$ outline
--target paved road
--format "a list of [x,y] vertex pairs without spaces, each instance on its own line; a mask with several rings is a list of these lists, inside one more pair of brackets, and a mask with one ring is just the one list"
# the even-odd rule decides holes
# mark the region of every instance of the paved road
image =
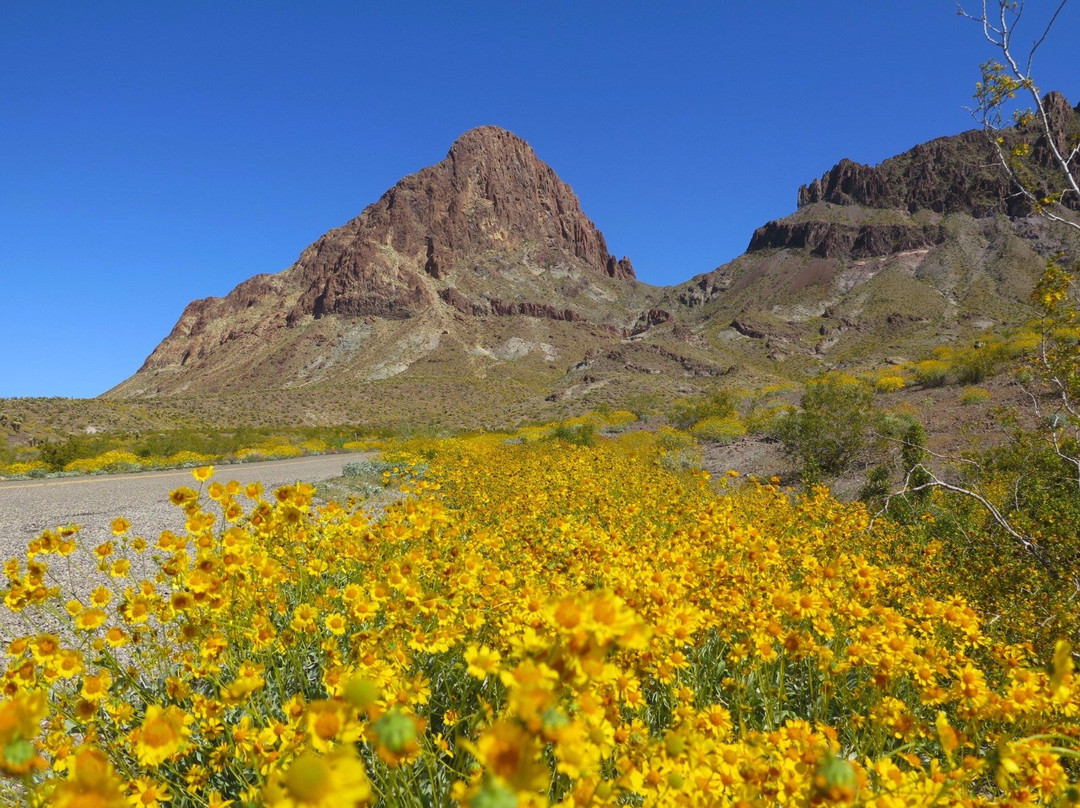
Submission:
[[[134,533],[153,540],[165,529],[181,532],[184,521],[183,513],[168,502],[168,492],[182,485],[198,487],[189,469],[131,474],[0,482],[0,562],[13,557],[23,557],[28,542],[44,530],[71,523],[82,525],[81,538],[93,546],[111,537],[110,523],[116,516],[124,516],[132,522]],[[268,491],[281,485],[298,481],[316,482],[339,476],[345,464],[358,458],[352,454],[337,454],[233,465],[216,466],[214,479],[224,482],[234,479],[244,483],[260,480]]]

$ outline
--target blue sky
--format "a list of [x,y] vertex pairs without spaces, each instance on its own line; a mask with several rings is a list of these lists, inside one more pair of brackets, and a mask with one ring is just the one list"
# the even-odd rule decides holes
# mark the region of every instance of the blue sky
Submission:
[[[497,124],[518,133],[574,188],[615,254],[630,256],[642,281],[676,284],[742,253],[755,227],[794,211],[797,189],[845,157],[872,164],[926,140],[970,128],[969,105],[980,62],[993,55],[974,24],[958,18],[952,0],[765,0],[751,3],[474,0],[467,2],[94,2],[3,0],[0,11],[0,396],[95,396],[134,373],[193,298],[224,294],[255,273],[281,271],[323,232],[352,218],[401,177],[440,160],[459,133],[479,124]],[[1069,5],[1035,63],[1042,85],[1080,102],[1080,82],[1070,50],[1080,38],[1080,6]],[[1050,6],[1041,0],[1028,0],[1032,19]]]

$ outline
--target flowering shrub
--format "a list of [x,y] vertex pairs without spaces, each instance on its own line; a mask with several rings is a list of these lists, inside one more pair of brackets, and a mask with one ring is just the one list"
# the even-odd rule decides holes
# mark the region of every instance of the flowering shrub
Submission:
[[[668,472],[661,458],[681,432],[662,438],[639,432],[585,446],[552,441],[507,445],[504,437],[408,442],[387,459],[409,495],[373,523],[363,513],[314,503],[307,484],[282,487],[267,497],[260,486],[214,481],[210,469],[194,470],[196,485],[172,491],[179,527],[147,541],[118,517],[110,542],[87,548],[73,525],[45,532],[5,568],[6,653],[0,681],[0,771],[10,779],[9,799],[37,805],[356,806],[870,805],[885,806],[1068,804],[1076,795],[1080,689],[1066,641],[1043,657],[1030,646],[1003,644],[960,594],[938,599],[922,593],[898,553],[876,565],[867,550],[902,529],[890,524],[871,529],[863,506],[839,504],[822,490],[796,502],[775,487],[749,484],[720,497],[705,472]],[[81,554],[93,563],[75,591],[61,591],[51,576]]]
[[0,476],[8,477],[25,476],[29,476],[46,473],[49,469],[48,465],[40,461],[16,461],[0,467]]
[[180,451],[168,457],[161,461],[161,466],[178,468],[196,466],[209,464],[215,459],[213,456],[191,451]]
[[899,375],[885,375],[877,378],[874,383],[874,388],[876,392],[884,393],[893,392],[904,388],[906,385],[905,379]]
[[939,387],[944,385],[948,379],[949,363],[940,359],[931,359],[918,362],[914,366],[915,379],[917,383],[926,387]]
[[608,413],[603,417],[609,427],[624,427],[638,421],[638,417],[634,413],[627,410],[616,410]]
[[92,458],[82,459],[73,461],[64,466],[64,471],[81,473],[86,474],[90,473],[111,472],[111,473],[141,470],[144,466],[144,461],[131,452],[120,450],[111,450]]
[[722,444],[729,444],[746,434],[746,429],[737,416],[729,417],[709,417],[700,421],[690,429],[690,433],[699,439]]
[[285,442],[268,442],[255,447],[245,447],[234,453],[233,457],[239,462],[253,462],[274,459],[284,459],[301,456],[305,453],[301,448]]

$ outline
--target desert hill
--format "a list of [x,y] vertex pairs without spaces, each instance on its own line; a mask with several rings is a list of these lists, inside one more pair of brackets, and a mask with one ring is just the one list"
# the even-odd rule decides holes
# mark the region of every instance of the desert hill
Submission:
[[[693,324],[714,345],[744,344],[752,357],[803,370],[877,363],[903,355],[916,359],[938,345],[978,339],[980,333],[1021,322],[1034,313],[1029,304],[1030,292],[1049,255],[1061,251],[1080,256],[1075,237],[1035,216],[1026,202],[1011,186],[983,132],[971,131],[921,144],[872,168],[844,159],[821,177],[799,188],[797,212],[756,229],[743,256],[668,291],[660,302],[678,320]],[[1080,105],[1072,109],[1060,94],[1050,93],[1043,102],[1053,111],[1061,140],[1080,134]],[[1010,141],[1021,137],[1032,143],[1033,164],[1049,188],[1050,171],[1046,143],[1037,131],[1013,129],[1004,134]],[[1074,213],[1080,201],[1070,200]]]
[[[940,138],[871,167],[845,160],[798,190],[798,210],[755,231],[744,256],[680,285],[660,289],[637,281],[629,258],[616,259],[571,189],[518,136],[488,125],[462,134],[442,161],[403,179],[354,219],[319,238],[284,272],[253,277],[222,298],[195,300],[137,373],[105,394],[105,398],[186,402],[205,413],[250,409],[302,421],[482,425],[558,415],[642,396],[686,395],[714,386],[798,377],[825,367],[873,366],[901,357],[918,358],[937,345],[966,340],[1026,319],[1029,292],[1049,253],[1078,248],[1039,219],[1013,193],[981,131]],[[1047,96],[1062,138],[1080,130],[1080,110],[1055,93]],[[1006,136],[1031,141],[1038,168],[1045,145],[1036,131],[1013,129]]]

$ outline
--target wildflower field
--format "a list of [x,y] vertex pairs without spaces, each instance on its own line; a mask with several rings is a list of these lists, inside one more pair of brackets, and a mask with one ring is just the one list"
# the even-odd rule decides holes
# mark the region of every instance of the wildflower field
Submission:
[[[947,563],[935,578],[937,546],[912,528],[871,520],[862,504],[841,505],[821,489],[802,497],[732,475],[718,480],[666,460],[662,438],[643,431],[581,445],[562,440],[507,440],[506,435],[404,442],[385,453],[390,477],[408,493],[375,521],[352,505],[316,505],[304,483],[270,492],[214,479],[209,468],[195,469],[192,486],[175,490],[176,530],[146,538],[119,513],[112,542],[84,547],[74,525],[47,532],[5,567],[5,651],[0,708],[0,765],[4,804],[65,806],[468,806],[869,805],[882,806],[1080,804],[1080,686],[1067,637],[1039,645],[1006,642],[1019,624],[1006,612],[991,624],[949,586]],[[53,583],[75,556],[87,556],[98,576],[71,592]]]

